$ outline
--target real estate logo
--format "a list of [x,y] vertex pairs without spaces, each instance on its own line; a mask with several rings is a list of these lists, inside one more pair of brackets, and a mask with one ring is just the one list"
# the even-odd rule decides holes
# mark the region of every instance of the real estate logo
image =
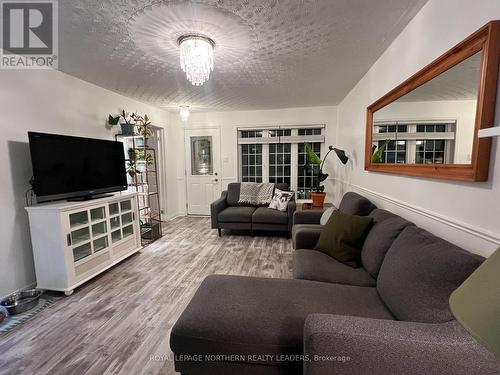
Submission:
[[20,1],[0,0],[1,37],[0,64],[0,69],[58,69],[58,5],[56,0]]

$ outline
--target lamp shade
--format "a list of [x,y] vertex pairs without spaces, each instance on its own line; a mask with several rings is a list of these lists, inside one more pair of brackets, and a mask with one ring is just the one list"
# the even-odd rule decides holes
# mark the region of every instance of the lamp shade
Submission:
[[494,253],[479,266],[451,295],[449,300],[452,313],[460,324],[481,344],[487,349],[500,357],[500,249],[497,249]]
[[342,163],[342,164],[346,164],[348,162],[349,158],[346,156],[345,151],[340,149],[335,148],[333,149],[336,154]]

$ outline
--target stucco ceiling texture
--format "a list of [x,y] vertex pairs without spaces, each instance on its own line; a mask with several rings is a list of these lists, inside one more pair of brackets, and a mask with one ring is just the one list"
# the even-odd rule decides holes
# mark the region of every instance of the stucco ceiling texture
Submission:
[[[336,105],[358,81],[423,5],[425,0],[198,0],[189,1],[170,0],[65,0],[59,2],[60,53],[59,70],[111,90],[153,105],[175,110],[181,105],[189,105],[194,110],[241,110],[330,105]],[[201,33],[215,40],[215,68],[208,82],[201,87],[192,86],[186,79],[179,64],[178,36],[191,33]]]

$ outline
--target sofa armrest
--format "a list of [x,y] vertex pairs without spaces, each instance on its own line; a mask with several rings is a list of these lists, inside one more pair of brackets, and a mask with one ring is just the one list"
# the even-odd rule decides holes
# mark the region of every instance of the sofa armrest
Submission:
[[293,224],[295,225],[300,224],[320,224],[320,220],[323,213],[323,211],[321,210],[300,210],[295,212],[293,220]]
[[323,226],[319,225],[307,224],[299,224],[293,226],[292,235],[292,240],[294,249],[314,249],[318,240],[323,229]]
[[211,225],[212,229],[217,229],[218,227],[218,217],[219,213],[227,207],[227,203],[226,201],[227,195],[227,191],[223,191],[220,198],[213,202],[212,202],[210,207],[211,211]]
[[480,346],[456,321],[440,324],[436,324],[383,320],[348,316],[313,314],[306,319],[304,330],[304,352],[308,359],[304,365],[304,375],[351,374],[368,374],[375,375],[398,374],[427,375],[438,374],[463,375],[477,373],[492,375],[500,370],[500,360]]

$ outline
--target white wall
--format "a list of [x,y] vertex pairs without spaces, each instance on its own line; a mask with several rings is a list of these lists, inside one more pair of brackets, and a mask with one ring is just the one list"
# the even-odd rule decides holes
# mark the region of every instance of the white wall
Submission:
[[172,114],[172,120],[171,135],[175,149],[170,151],[178,155],[174,158],[176,162],[176,175],[175,184],[171,178],[167,189],[171,193],[169,197],[169,212],[173,215],[180,215],[186,213],[185,178],[184,129],[207,128],[220,128],[221,134],[221,158],[222,162],[221,177],[223,190],[231,182],[238,181],[237,127],[252,127],[276,125],[321,124],[326,124],[326,144],[335,144],[337,113],[337,107],[312,107],[308,108],[294,108],[274,110],[192,113],[187,122],[181,122],[178,114]]
[[[489,181],[484,183],[464,183],[364,172],[364,151],[366,107],[382,96],[466,37],[491,20],[500,19],[500,2],[496,0],[430,0],[395,40],[368,72],[339,105],[339,141],[353,155],[353,162],[348,170],[339,170],[340,183],[336,185],[337,191],[358,190],[369,196],[379,205],[400,213],[433,232],[472,251],[487,255],[500,245],[500,170],[500,154],[497,140],[493,141],[490,176]],[[500,114],[500,100],[496,101],[496,125]]]
[[24,209],[25,203],[25,192],[29,187],[28,181],[32,174],[27,134],[28,130],[107,139],[113,139],[113,132],[105,128],[105,120],[108,114],[116,112],[121,108],[148,114],[157,126],[166,126],[169,118],[168,112],[146,105],[56,71],[5,71],[0,71],[0,100],[1,106],[0,127],[2,136],[0,142],[0,157],[2,161],[2,181],[0,195],[0,237],[2,241],[0,248],[0,296],[5,295],[35,282],[35,277],[28,222],[27,214]]
[[471,164],[471,158],[476,112],[476,100],[447,100],[442,101],[406,102],[396,101],[374,113],[374,120],[379,121],[393,121],[416,120],[422,120],[422,121],[447,119],[456,120],[456,136],[454,158],[454,164]]

